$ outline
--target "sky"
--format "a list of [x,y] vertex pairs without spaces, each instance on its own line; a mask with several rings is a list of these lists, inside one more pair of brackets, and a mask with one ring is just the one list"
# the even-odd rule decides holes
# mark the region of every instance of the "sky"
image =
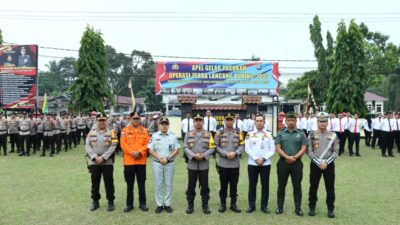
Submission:
[[[357,23],[365,22],[371,31],[378,31],[390,36],[389,41],[400,46],[400,0],[382,0],[374,4],[364,1],[337,0],[333,1],[310,0],[296,1],[281,0],[277,1],[255,0],[204,0],[200,1],[180,0],[148,0],[144,1],[130,0],[67,0],[52,1],[48,0],[21,0],[9,1],[0,7],[0,28],[5,42],[21,44],[37,44],[41,47],[53,47],[77,50],[80,46],[80,40],[87,24],[101,31],[106,44],[113,46],[117,51],[129,54],[134,49],[150,52],[156,61],[192,60],[206,61],[200,57],[241,59],[253,56],[279,62],[281,75],[280,80],[285,83],[290,79],[295,78],[304,72],[316,68],[314,49],[309,37],[309,26],[314,15],[318,14],[321,20],[324,40],[328,29],[336,37],[337,24],[343,19],[347,24],[353,17]],[[39,48],[39,70],[45,70],[49,60],[56,60],[68,56],[77,57],[77,52]],[[159,56],[183,56],[199,57],[198,59],[178,59]]]

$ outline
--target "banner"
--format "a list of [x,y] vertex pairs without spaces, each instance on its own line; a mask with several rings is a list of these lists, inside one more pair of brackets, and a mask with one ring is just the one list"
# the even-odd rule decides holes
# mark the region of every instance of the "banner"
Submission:
[[260,62],[156,62],[156,94],[183,94],[206,95],[274,95],[279,94],[279,76],[278,63]]
[[6,109],[31,109],[35,108],[36,104],[37,74],[38,45],[0,45],[0,107]]

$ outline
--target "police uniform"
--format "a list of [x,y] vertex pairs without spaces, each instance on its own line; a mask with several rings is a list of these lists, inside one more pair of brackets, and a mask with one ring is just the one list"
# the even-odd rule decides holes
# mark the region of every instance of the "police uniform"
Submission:
[[[60,126],[60,140],[64,145],[64,151],[67,152],[68,150],[68,138],[67,133],[69,125],[68,119],[66,118],[65,117],[65,112],[63,112],[61,113]],[[60,144],[60,148],[61,146],[63,144]]]
[[[91,196],[93,200],[93,204],[90,210],[92,211],[96,210],[99,206],[99,199],[101,198],[99,190],[100,186],[101,177],[103,176],[108,204],[107,210],[110,211],[114,210],[114,198],[115,200],[114,191],[115,193],[114,186],[113,174],[114,154],[115,148],[118,142],[116,134],[114,130],[106,128],[102,129],[97,128],[90,131],[87,137],[86,144],[86,150],[89,160],[89,167],[90,169],[92,186],[91,187]],[[106,120],[105,114],[100,114],[97,119],[99,121]],[[100,163],[96,162],[96,157],[100,157],[103,161]]]
[[[249,180],[248,203],[249,207],[246,212],[251,214],[255,209],[258,178],[260,176],[262,192],[261,190],[261,209],[264,213],[268,213],[269,187],[269,180],[272,160],[271,159],[275,152],[275,146],[273,138],[270,132],[262,130],[254,130],[246,133],[245,146],[245,150],[248,156],[248,176]],[[258,165],[256,160],[260,159],[264,160],[262,165]]]
[[[24,155],[29,156],[30,154],[30,134],[31,124],[28,118],[25,117],[20,119],[18,125],[19,129],[19,133],[20,151],[19,156],[23,156]],[[26,116],[26,112],[23,112],[23,115]],[[25,147],[26,149],[26,154],[25,151]]]
[[61,124],[60,118],[57,118],[57,116],[55,113],[53,116],[54,123],[53,136],[53,140],[55,147],[55,153],[57,153],[58,154],[61,150],[61,140],[60,136]]
[[[323,175],[325,183],[326,195],[326,202],[328,209],[328,216],[332,218],[334,217],[334,211],[335,192],[334,188],[335,176],[335,167],[334,160],[338,157],[339,146],[338,139],[337,135],[333,132],[317,129],[319,130],[308,136],[308,146],[307,155],[311,158],[310,167],[310,178],[309,201],[309,210],[308,214],[311,216],[315,216],[315,210],[317,199],[317,193],[321,175]],[[318,121],[327,121],[327,116],[323,113],[318,114]],[[320,166],[326,163],[327,165],[326,169],[321,169]]]
[[[283,213],[283,209],[285,197],[285,190],[289,176],[291,177],[293,189],[293,193],[295,206],[295,211],[296,215],[300,216],[304,215],[301,209],[302,192],[301,183],[303,176],[303,164],[301,160],[302,155],[305,153],[307,142],[307,138],[303,131],[299,130],[295,127],[291,131],[287,126],[284,130],[279,132],[276,137],[275,144],[283,151],[279,151],[280,157],[277,163],[278,186],[277,195],[277,203],[278,207],[276,211],[277,215]],[[295,113],[288,113],[286,119],[290,118],[290,114],[292,119],[296,119]],[[294,162],[287,162],[287,157],[296,159]],[[310,131],[309,135],[313,132],[315,131]]]
[[31,125],[30,132],[30,148],[32,148],[33,152],[34,155],[38,149],[39,152],[40,150],[38,148],[38,143],[37,145],[38,139],[36,139],[37,134],[37,130],[36,119],[31,117],[30,115],[31,119],[30,117],[29,121]]
[[74,145],[75,148],[77,146],[76,135],[76,123],[73,115],[71,115],[69,121],[69,123],[70,133],[68,134],[69,148],[72,149],[72,142]]
[[76,136],[78,145],[80,145],[82,136],[83,136],[84,141],[86,138],[85,129],[86,125],[85,120],[83,113],[81,113],[79,117],[78,119],[77,117],[77,131]]
[[7,120],[3,117],[3,112],[0,112],[0,155],[1,153],[1,148],[3,148],[3,155],[6,156],[7,154],[7,136],[8,124]]
[[15,146],[17,149],[17,153],[20,153],[20,145],[19,138],[18,123],[19,123],[18,119],[14,113],[11,118],[8,122],[8,128],[9,128],[8,132],[10,136],[11,148],[10,154],[11,153],[15,152]]
[[18,66],[21,67],[27,67],[31,66],[32,62],[32,61],[29,55],[20,55],[18,59]]
[[[242,212],[236,205],[237,199],[237,186],[239,177],[240,161],[240,157],[242,153],[243,149],[244,141],[241,134],[240,130],[236,130],[234,126],[230,128],[226,128],[217,131],[215,135],[215,139],[216,149],[219,155],[217,162],[217,168],[219,175],[220,185],[219,198],[220,196],[221,205],[218,212],[224,212],[226,209],[226,202],[228,185],[229,183],[230,189],[231,204],[230,209],[235,212]],[[235,115],[229,113],[225,116],[225,120],[229,120],[233,121]],[[227,159],[227,154],[231,154],[232,151],[236,155],[231,159]]]
[[[137,121],[138,125],[134,127],[132,123],[128,125],[122,130],[121,137],[121,147],[124,153],[123,158],[124,170],[124,174],[125,180],[127,184],[127,189],[126,206],[123,212],[130,212],[133,208],[133,199],[134,201],[133,189],[135,180],[135,176],[138,184],[139,194],[139,208],[144,211],[148,211],[148,208],[146,204],[146,193],[145,189],[147,156],[148,152],[147,149],[147,145],[149,141],[149,137],[148,130],[140,125],[140,121]],[[140,117],[138,113],[131,113],[132,119],[136,120],[140,120]],[[134,154],[139,154],[135,159]]]
[[[196,183],[198,179],[200,184],[201,189],[200,193],[202,198],[202,209],[205,214],[209,214],[210,212],[208,205],[210,189],[208,184],[209,164],[209,157],[213,154],[215,146],[213,138],[211,132],[206,131],[203,129],[198,130],[196,129],[191,131],[185,136],[184,141],[184,151],[188,159],[187,167],[188,171],[188,187],[186,193],[187,198],[188,202],[188,207],[186,211],[189,214],[193,213],[195,194]],[[199,120],[203,120],[203,118],[199,113],[194,117],[194,121]],[[203,159],[195,159],[197,154],[201,155]]]
[[[157,206],[156,213],[160,213],[163,206],[172,213],[171,206],[171,200],[173,181],[174,174],[175,168],[175,155],[179,152],[180,145],[176,136],[174,133],[168,131],[165,133],[159,131],[153,134],[148,145],[149,150],[153,157],[153,164],[152,162],[154,181],[155,179],[155,199]],[[168,118],[164,117],[160,119],[160,124],[165,123],[169,124]],[[160,159],[166,159],[166,164],[162,164],[159,160]]]
[[39,152],[41,147],[42,147],[43,135],[44,131],[43,122],[44,121],[42,116],[42,114],[39,114],[40,117],[36,119],[37,132],[36,136],[37,142],[37,149]]
[[54,129],[55,125],[50,115],[46,115],[46,119],[43,122],[44,131],[43,136],[43,144],[41,157],[45,156],[45,152],[49,150],[50,148],[50,157],[52,157],[55,152],[55,147],[53,137],[54,133]]

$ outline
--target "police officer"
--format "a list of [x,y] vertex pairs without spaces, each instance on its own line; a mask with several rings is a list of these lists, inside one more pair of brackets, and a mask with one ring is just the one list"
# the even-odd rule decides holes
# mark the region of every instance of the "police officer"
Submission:
[[282,131],[278,133],[275,142],[277,151],[280,156],[277,165],[278,186],[277,195],[277,205],[276,214],[283,214],[283,209],[285,197],[285,190],[289,176],[291,177],[293,189],[293,193],[295,205],[295,213],[299,216],[303,216],[303,212],[301,209],[302,192],[301,183],[303,175],[303,165],[301,158],[304,154],[306,152],[307,140],[306,136],[303,131],[296,129],[296,115],[292,112],[286,113],[286,121],[287,127]]
[[30,57],[31,56],[26,54],[26,50],[24,46],[22,46],[21,49],[21,54],[18,59],[18,66],[21,67],[27,67],[32,66],[32,61]]
[[15,146],[17,149],[17,153],[20,153],[20,147],[19,136],[18,125],[19,121],[14,112],[11,116],[11,118],[8,122],[8,128],[9,128],[8,132],[10,136],[11,148],[10,154],[15,152]]
[[44,118],[42,113],[39,113],[39,118],[36,119],[37,135],[36,133],[37,146],[37,150],[40,151],[40,149],[42,146],[43,137],[44,129],[43,124]]
[[[66,117],[66,112],[61,112],[60,115],[61,115],[60,124],[60,145],[58,150],[61,150],[62,146],[62,142],[64,145],[64,152],[67,152],[68,150],[68,139],[67,132],[69,125],[68,119]],[[86,143],[86,134],[85,136],[85,145]]]
[[179,151],[180,145],[177,138],[174,133],[168,131],[169,127],[169,121],[167,117],[162,117],[159,122],[160,126],[160,131],[153,134],[148,145],[149,151],[153,158],[153,173],[155,181],[155,198],[157,206],[155,210],[156,213],[160,213],[164,208],[168,213],[172,213],[174,211],[171,207],[171,200],[173,180],[175,168],[175,158]]
[[224,124],[225,122],[225,128],[217,131],[215,135],[215,139],[216,149],[219,155],[217,162],[217,170],[219,174],[220,184],[220,189],[219,193],[221,205],[218,211],[222,213],[226,211],[226,203],[228,183],[230,187],[230,192],[231,202],[230,209],[235,212],[239,213],[242,211],[236,206],[237,200],[237,186],[239,177],[240,159],[243,149],[243,145],[244,143],[241,132],[234,127],[234,122],[235,116],[229,112],[225,117]]
[[72,143],[74,144],[74,148],[78,147],[77,146],[76,133],[76,126],[75,115],[73,114],[71,114],[69,119],[70,133],[68,134],[69,146],[71,150],[72,148]]
[[201,187],[202,207],[203,213],[210,214],[210,210],[208,206],[209,196],[210,191],[208,183],[209,165],[209,158],[212,154],[215,147],[213,138],[211,132],[205,131],[203,128],[203,118],[200,114],[196,114],[193,119],[194,119],[194,130],[190,131],[184,138],[184,150],[186,155],[188,159],[187,167],[188,171],[188,187],[186,193],[188,204],[186,211],[187,215],[193,213],[194,209],[195,190],[197,181],[198,179]]
[[321,175],[324,177],[326,193],[326,202],[328,209],[328,218],[335,218],[334,210],[335,192],[334,188],[335,176],[335,167],[334,160],[337,158],[339,149],[338,139],[336,134],[327,130],[328,113],[321,112],[317,117],[318,121],[318,130],[308,137],[308,146],[307,155],[311,158],[310,167],[310,178],[309,201],[309,209],[308,216],[315,216],[315,211],[317,199],[317,193]]
[[53,134],[53,140],[55,147],[55,153],[58,154],[61,150],[61,140],[60,136],[61,124],[60,118],[58,118],[56,113],[54,113],[53,116],[54,125]]
[[3,112],[0,112],[0,155],[1,153],[1,148],[3,148],[3,155],[6,156],[7,154],[7,136],[8,124],[7,120],[3,117]]
[[261,210],[265,213],[269,213],[268,207],[269,191],[269,179],[271,167],[271,159],[275,152],[275,147],[273,138],[270,132],[264,130],[265,120],[263,114],[258,114],[254,116],[256,130],[251,131],[247,133],[245,143],[245,150],[248,155],[248,174],[249,180],[248,203],[249,206],[246,212],[251,213],[255,211],[256,207],[255,208],[258,177],[260,176],[262,190],[261,197]]
[[41,157],[43,157],[45,156],[45,152],[50,149],[50,157],[53,157],[55,151],[55,147],[53,138],[55,125],[54,121],[52,118],[50,113],[48,113],[47,115],[46,113],[46,118],[43,122],[44,131],[43,136],[43,144]]
[[115,148],[118,141],[115,131],[107,128],[106,123],[106,117],[103,113],[97,116],[97,127],[89,132],[86,142],[86,150],[88,157],[90,160],[90,169],[92,186],[91,187],[91,196],[93,200],[93,203],[90,209],[92,212],[99,208],[99,200],[101,197],[99,192],[101,177],[103,176],[108,204],[107,211],[114,211],[114,198],[115,200],[114,191],[115,193],[114,186],[113,174],[114,154]]
[[[30,121],[27,117],[26,112],[22,112],[22,117],[19,121],[18,125],[19,131],[19,136],[20,148],[21,146],[20,152],[18,155],[18,156],[22,156],[24,155],[29,156],[30,154],[30,133],[31,125]],[[26,148],[26,154],[25,151],[25,146]]]
[[81,140],[82,135],[84,139],[86,138],[85,129],[86,126],[85,119],[83,112],[81,112],[79,117],[77,119],[77,130],[76,137],[78,145],[80,145],[81,141]]
[[29,116],[29,121],[31,125],[30,126],[30,149],[31,147],[33,151],[33,155],[34,153],[35,155],[37,150],[40,151],[38,148],[38,143],[37,145],[38,139],[36,139],[37,131],[36,118],[33,118],[33,116],[31,113]]
[[124,212],[130,212],[133,208],[133,202],[134,198],[133,191],[135,176],[138,184],[139,194],[139,208],[143,211],[148,211],[148,208],[146,204],[146,194],[145,190],[146,172],[147,155],[148,155],[147,147],[149,140],[149,134],[147,129],[141,126],[139,113],[135,113],[131,112],[131,119],[132,117],[131,123],[126,126],[122,131],[121,136],[121,147],[123,151],[124,176],[127,184],[127,188],[126,207],[124,208]]

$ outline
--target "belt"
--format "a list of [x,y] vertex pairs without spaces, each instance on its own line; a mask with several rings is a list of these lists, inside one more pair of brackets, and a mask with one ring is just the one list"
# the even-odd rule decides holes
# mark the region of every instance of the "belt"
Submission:
[[45,130],[45,132],[49,132],[54,130]]
[[[174,162],[174,160],[171,160],[166,163],[168,164]],[[157,160],[153,160],[153,161],[161,164],[161,162]]]
[[0,130],[0,132],[6,131],[8,130]]
[[29,129],[27,130],[21,130],[19,131],[24,132],[31,131]]
[[60,129],[60,131],[66,131],[68,129]]

